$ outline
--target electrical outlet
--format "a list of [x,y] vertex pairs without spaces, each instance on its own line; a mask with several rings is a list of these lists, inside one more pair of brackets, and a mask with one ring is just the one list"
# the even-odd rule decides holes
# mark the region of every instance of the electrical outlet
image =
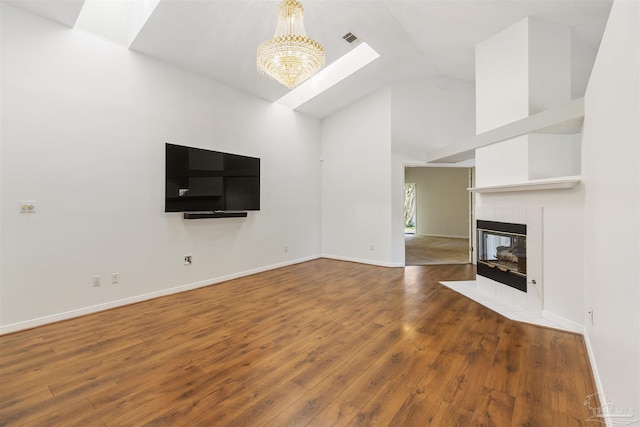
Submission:
[[375,250],[374,244],[372,242],[370,245],[370,250],[373,251]]
[[192,256],[190,255],[185,255],[184,258],[184,265],[191,265],[192,263]]
[[20,204],[20,213],[36,213],[37,210],[37,206],[35,201],[21,201]]
[[288,246],[286,243],[284,246],[284,252],[288,252]]
[[112,273],[112,284],[118,284],[119,282],[119,273]]
[[93,276],[93,287],[100,287],[101,285],[101,276],[97,275],[95,276]]

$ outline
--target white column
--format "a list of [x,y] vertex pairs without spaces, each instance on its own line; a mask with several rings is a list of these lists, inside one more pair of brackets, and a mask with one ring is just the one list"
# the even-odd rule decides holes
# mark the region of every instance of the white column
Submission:
[[[570,89],[571,45],[570,28],[545,22],[528,16],[476,45],[476,132],[481,133],[505,125],[541,111],[570,102]],[[531,135],[518,137],[476,150],[477,186],[514,184],[536,179],[575,175],[579,174],[579,140],[572,136],[562,135]]]
[[481,133],[526,117],[531,114],[569,102],[570,98],[571,45],[570,28],[527,17],[476,45],[476,133]]

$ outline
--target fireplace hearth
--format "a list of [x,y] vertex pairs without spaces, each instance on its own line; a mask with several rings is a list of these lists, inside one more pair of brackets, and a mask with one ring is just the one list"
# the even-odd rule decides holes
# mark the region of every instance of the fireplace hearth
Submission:
[[523,224],[518,224],[479,220],[477,220],[477,274],[499,282],[523,292],[527,292],[527,262],[526,245],[527,226]]

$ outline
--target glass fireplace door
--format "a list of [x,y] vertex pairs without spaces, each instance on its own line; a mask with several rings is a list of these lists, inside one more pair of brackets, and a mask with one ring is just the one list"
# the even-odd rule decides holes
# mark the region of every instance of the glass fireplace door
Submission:
[[526,236],[480,229],[478,230],[479,240],[479,247],[478,262],[483,262],[493,268],[498,268],[504,271],[505,269],[514,273],[526,276]]
[[478,274],[492,279],[526,292],[527,260],[526,245],[526,225],[501,223],[485,221],[478,221],[477,233],[478,238],[477,269]]

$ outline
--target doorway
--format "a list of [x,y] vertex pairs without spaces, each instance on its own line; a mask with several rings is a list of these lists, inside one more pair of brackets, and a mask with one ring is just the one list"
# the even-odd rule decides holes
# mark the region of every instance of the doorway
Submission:
[[472,200],[468,191],[472,168],[409,166],[405,168],[404,218],[405,234],[405,265],[465,264],[470,263]]

